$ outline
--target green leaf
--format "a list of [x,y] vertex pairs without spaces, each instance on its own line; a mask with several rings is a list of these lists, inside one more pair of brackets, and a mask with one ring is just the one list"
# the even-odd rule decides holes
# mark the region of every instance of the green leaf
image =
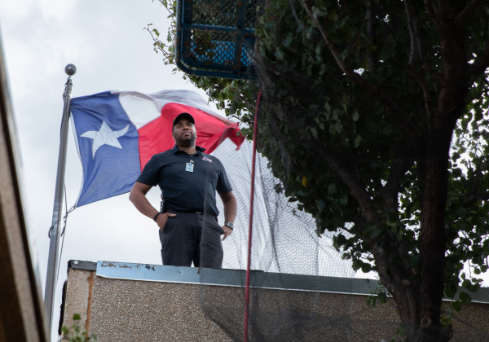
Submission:
[[275,51],[275,55],[278,60],[283,60],[284,58],[284,54],[280,49],[276,49]]
[[330,185],[329,183],[328,190],[328,194],[331,195],[335,193],[336,191],[336,187],[335,183],[331,183]]
[[81,315],[77,313],[74,313],[73,315],[73,319],[74,321],[81,320]]
[[387,297],[385,292],[383,291],[382,291],[378,293],[378,296],[379,302],[384,303],[388,302],[387,301]]
[[447,326],[451,324],[451,318],[447,316],[441,316],[440,323],[441,321],[442,326]]
[[462,303],[461,302],[457,300],[457,301],[452,302],[452,304],[451,305],[454,310],[458,312],[460,311],[462,307]]
[[290,32],[287,36],[287,38],[282,41],[282,45],[285,47],[287,47],[291,44],[293,37],[291,33]]
[[353,121],[356,121],[354,122],[358,121],[359,117],[359,113],[356,111],[354,111],[352,117]]
[[318,133],[316,128],[315,127],[311,127],[311,129],[310,129],[312,134],[315,139],[319,138],[318,137]]
[[360,144],[361,140],[362,139],[360,135],[357,135],[355,138],[354,145],[356,149]]
[[369,296],[367,299],[367,306],[375,308],[377,305],[376,306],[377,298],[376,296]]
[[316,47],[315,52],[317,56],[320,56],[321,54],[321,44],[318,44]]
[[471,304],[471,296],[468,294],[464,292],[460,292],[459,297],[460,301],[464,304],[469,305]]
[[326,206],[326,203],[322,200],[317,200],[316,203],[317,203],[318,211],[320,212],[324,210]]
[[330,112],[331,111],[331,107],[328,102],[325,102],[324,107],[325,108],[327,112]]
[[457,284],[451,283],[445,285],[445,294],[447,298],[452,298],[455,296],[458,289],[457,282]]
[[328,14],[330,15],[328,16],[331,21],[333,22],[337,22],[338,20],[338,16],[336,12],[332,11]]
[[361,267],[363,273],[367,273],[371,271],[371,265],[367,263],[363,263]]
[[477,110],[475,111],[475,115],[474,119],[475,121],[479,121],[483,119],[483,115],[481,110]]

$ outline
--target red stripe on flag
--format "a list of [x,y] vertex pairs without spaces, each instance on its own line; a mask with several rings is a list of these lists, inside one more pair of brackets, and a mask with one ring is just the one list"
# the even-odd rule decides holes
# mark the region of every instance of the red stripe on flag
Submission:
[[226,138],[230,138],[236,145],[238,150],[245,138],[237,135],[239,128],[238,124],[227,119],[206,113],[193,107],[175,103],[171,103],[163,106],[160,117],[142,127],[138,130],[139,136],[139,148],[141,171],[153,155],[173,148],[175,143],[172,137],[172,124],[175,117],[183,112],[189,113],[194,117],[197,134],[197,139],[196,144],[206,149],[206,153],[212,153]]

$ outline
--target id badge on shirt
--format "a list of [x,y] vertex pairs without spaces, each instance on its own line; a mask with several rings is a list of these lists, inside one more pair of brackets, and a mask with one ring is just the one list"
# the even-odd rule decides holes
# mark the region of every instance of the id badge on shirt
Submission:
[[186,171],[189,172],[193,172],[194,166],[194,164],[192,163],[186,163]]

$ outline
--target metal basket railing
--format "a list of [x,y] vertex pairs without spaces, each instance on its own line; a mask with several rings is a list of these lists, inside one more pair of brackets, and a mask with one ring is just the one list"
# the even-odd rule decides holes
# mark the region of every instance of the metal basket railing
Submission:
[[189,74],[203,76],[239,79],[253,79],[256,75],[253,65],[253,59],[255,40],[255,28],[259,0],[177,0],[176,36],[176,65],[183,71]]

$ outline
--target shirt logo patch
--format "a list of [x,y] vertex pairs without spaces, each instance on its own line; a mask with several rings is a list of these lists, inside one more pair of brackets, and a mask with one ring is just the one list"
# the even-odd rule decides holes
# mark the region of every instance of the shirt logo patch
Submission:
[[207,161],[212,163],[212,160],[209,159],[205,157],[204,156],[202,160]]

